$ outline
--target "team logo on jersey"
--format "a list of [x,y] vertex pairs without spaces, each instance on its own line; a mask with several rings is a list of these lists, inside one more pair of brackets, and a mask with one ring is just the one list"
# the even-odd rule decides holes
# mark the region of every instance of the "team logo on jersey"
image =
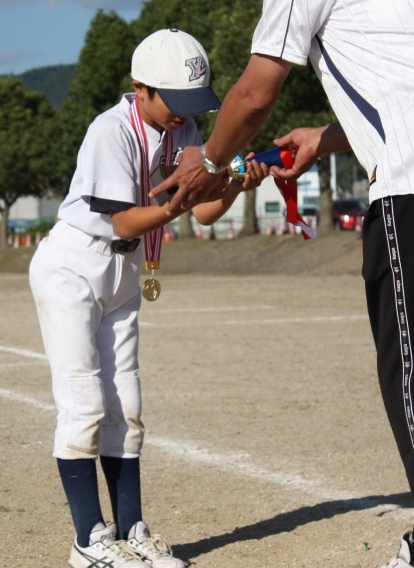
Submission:
[[185,63],[186,66],[190,67],[191,71],[191,75],[189,77],[189,82],[196,80],[205,74],[207,70],[207,64],[202,56],[200,56],[187,60]]
[[371,177],[369,181],[369,185],[371,185],[376,182],[376,173],[377,167],[376,165],[371,175]]

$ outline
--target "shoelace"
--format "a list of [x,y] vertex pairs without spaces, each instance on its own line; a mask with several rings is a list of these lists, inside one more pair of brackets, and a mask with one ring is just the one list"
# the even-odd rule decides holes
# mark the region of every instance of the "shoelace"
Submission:
[[167,554],[172,555],[172,549],[164,538],[161,535],[155,534],[144,541],[139,542],[145,557],[146,554],[150,558],[154,553],[158,555]]
[[137,557],[138,555],[139,559],[142,559],[143,561],[144,557],[141,552],[134,550],[132,552],[131,548],[125,540],[120,540],[114,545],[119,547],[118,548],[122,550],[122,554],[125,556],[131,557],[133,559]]
[[126,545],[125,541],[117,541],[117,543],[113,543],[112,545],[104,545],[102,542],[105,553],[108,549],[109,550],[119,558],[126,560],[127,561],[135,559]]
[[154,546],[159,550],[162,552],[172,555],[172,550],[170,546],[166,540],[160,535],[159,534],[155,534],[149,539],[154,542]]

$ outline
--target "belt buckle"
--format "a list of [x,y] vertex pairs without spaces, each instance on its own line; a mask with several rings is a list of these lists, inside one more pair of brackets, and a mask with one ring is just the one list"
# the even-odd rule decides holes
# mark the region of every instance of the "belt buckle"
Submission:
[[140,243],[141,239],[140,238],[136,238],[131,240],[125,240],[121,239],[117,240],[111,242],[111,248],[112,252],[120,253],[124,253],[133,252],[137,249]]

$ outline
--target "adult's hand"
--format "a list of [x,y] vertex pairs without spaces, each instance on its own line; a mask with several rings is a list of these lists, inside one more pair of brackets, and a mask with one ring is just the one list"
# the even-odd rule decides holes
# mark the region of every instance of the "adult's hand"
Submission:
[[166,213],[170,216],[174,215],[179,212],[181,208],[188,209],[205,201],[213,201],[219,197],[223,189],[223,185],[221,182],[223,175],[222,173],[214,175],[207,172],[202,163],[200,153],[200,147],[192,146],[188,146],[183,151],[178,158],[179,165],[174,174],[165,180],[150,192],[149,197],[155,196],[174,187],[179,186],[179,189],[173,197]]
[[311,168],[318,158],[320,156],[327,153],[350,150],[351,148],[342,127],[339,123],[335,123],[314,128],[308,127],[295,129],[288,134],[273,141],[278,146],[296,146],[298,149],[293,166],[289,169],[282,169],[276,166],[271,167],[270,173],[273,177],[285,180],[295,180]]

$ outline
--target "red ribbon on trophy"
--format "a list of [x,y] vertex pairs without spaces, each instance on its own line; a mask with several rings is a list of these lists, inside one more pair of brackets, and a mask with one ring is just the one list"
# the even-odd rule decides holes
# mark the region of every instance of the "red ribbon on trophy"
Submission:
[[[242,179],[247,172],[246,163],[255,160],[260,164],[264,162],[270,167],[275,165],[281,168],[290,169],[294,163],[297,148],[293,148],[285,146],[283,147],[276,147],[245,160],[238,156],[233,161],[228,168],[229,175],[236,179]],[[309,227],[298,212],[297,199],[297,190],[298,186],[297,181],[288,181],[274,178],[275,183],[282,195],[286,204],[286,220],[296,226],[300,226],[302,230],[302,235],[305,240],[316,238],[316,229]]]

